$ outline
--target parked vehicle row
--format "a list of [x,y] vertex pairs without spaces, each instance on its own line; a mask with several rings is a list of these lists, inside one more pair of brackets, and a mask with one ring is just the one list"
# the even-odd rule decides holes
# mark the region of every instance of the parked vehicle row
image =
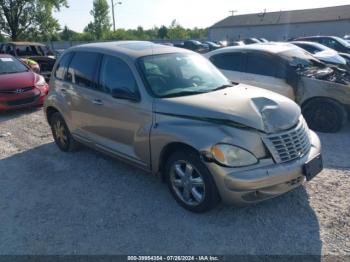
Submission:
[[[44,110],[56,144],[64,152],[73,151],[82,144],[124,160],[136,166],[162,177],[177,202],[183,207],[193,212],[204,212],[213,208],[221,200],[226,204],[243,205],[261,202],[281,195],[294,189],[318,175],[323,170],[320,139],[311,129],[324,132],[337,132],[347,120],[347,111],[350,107],[349,73],[335,65],[334,56],[341,62],[336,53],[321,49],[329,55],[308,52],[297,46],[304,42],[282,43],[262,43],[265,39],[251,39],[242,46],[220,48],[210,42],[185,41],[181,48],[138,41],[89,44],[71,48],[61,54],[52,71],[50,82],[50,90],[45,102]],[[42,103],[49,89],[44,79],[19,60],[9,55],[2,55],[4,72],[10,84],[23,77],[31,75],[33,89],[21,89],[25,99]],[[12,92],[2,104],[16,100],[10,95],[19,88],[5,89]],[[189,50],[205,53],[205,57]],[[307,43],[305,49],[316,45]],[[327,64],[317,59],[316,55],[323,59]]]

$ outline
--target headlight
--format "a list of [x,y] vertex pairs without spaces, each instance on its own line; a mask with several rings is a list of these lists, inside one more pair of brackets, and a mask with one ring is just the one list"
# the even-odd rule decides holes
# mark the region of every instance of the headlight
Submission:
[[259,162],[258,161],[258,160],[254,155],[247,151],[238,147],[232,145],[226,144],[218,144],[214,146],[213,145],[211,152],[215,160],[221,164],[225,166],[232,167],[239,167],[253,165]]
[[37,83],[36,81],[35,86],[43,86],[47,83],[46,82],[43,76],[39,75],[37,75],[38,79],[37,77]]

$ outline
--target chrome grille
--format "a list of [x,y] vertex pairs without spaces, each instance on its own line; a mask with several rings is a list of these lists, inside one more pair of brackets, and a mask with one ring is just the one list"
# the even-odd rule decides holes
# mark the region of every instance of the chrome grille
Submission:
[[301,157],[305,155],[310,151],[311,147],[309,136],[309,129],[304,119],[301,119],[298,125],[294,128],[285,132],[269,135],[264,136],[263,140],[273,157],[277,163],[282,163],[294,160]]

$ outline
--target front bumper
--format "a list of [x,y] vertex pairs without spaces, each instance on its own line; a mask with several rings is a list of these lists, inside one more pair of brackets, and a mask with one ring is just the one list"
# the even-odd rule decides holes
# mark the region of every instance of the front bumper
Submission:
[[279,196],[296,188],[303,184],[306,180],[303,170],[306,163],[318,156],[321,152],[321,144],[317,135],[313,132],[311,132],[311,149],[308,154],[296,160],[290,162],[279,164],[274,163],[272,159],[268,160],[262,160],[258,165],[243,169],[224,168],[214,163],[206,163],[213,176],[222,199],[224,203],[231,205],[243,206],[246,205],[256,203]]
[[37,87],[30,91],[22,94],[16,94],[4,95],[0,97],[0,111],[14,110],[24,108],[35,106],[42,106],[48,93],[49,89],[48,85],[46,83],[46,85],[39,87]]

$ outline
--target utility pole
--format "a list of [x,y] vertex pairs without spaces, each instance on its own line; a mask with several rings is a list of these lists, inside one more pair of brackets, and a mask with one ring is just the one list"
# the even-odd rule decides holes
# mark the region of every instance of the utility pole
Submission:
[[229,11],[231,14],[231,16],[235,16],[233,15],[239,11],[236,10],[233,10]]
[[123,3],[121,2],[116,2],[114,5],[114,0],[111,0],[112,13],[113,23],[113,29],[115,33],[116,29],[115,16],[115,11],[114,9],[116,5],[120,5]]

